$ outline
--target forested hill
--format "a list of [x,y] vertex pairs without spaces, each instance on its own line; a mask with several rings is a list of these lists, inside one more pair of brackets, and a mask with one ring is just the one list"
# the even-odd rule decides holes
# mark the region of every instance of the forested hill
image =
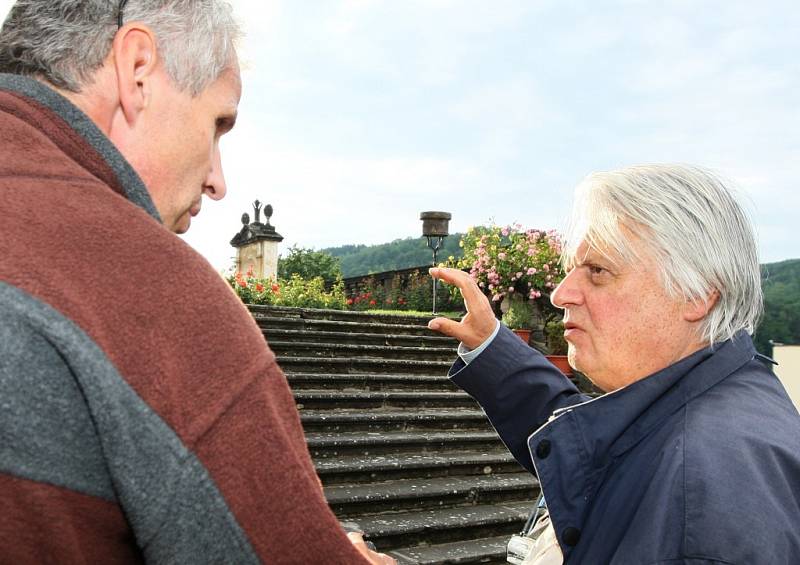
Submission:
[[[339,258],[343,276],[346,278],[354,276],[427,265],[432,263],[432,250],[428,248],[425,237],[410,238],[398,239],[389,243],[373,245],[352,245],[323,249],[323,251]],[[445,238],[442,247],[438,252],[437,261],[444,261],[450,256],[460,257],[462,253],[459,244],[462,234],[457,232]]]
[[780,262],[762,265],[762,276],[765,305],[765,315],[756,335],[755,341],[757,349],[764,354],[770,355],[772,350],[769,340],[785,344],[800,345],[800,259],[793,259]]

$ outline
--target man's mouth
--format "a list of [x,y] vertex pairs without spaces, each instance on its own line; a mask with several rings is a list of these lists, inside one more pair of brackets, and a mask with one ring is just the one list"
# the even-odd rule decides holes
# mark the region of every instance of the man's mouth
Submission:
[[564,322],[564,327],[565,329],[564,334],[564,338],[567,340],[578,332],[583,330],[578,325],[572,322]]
[[201,202],[198,202],[192,206],[189,211],[190,215],[194,217],[198,215],[201,209]]

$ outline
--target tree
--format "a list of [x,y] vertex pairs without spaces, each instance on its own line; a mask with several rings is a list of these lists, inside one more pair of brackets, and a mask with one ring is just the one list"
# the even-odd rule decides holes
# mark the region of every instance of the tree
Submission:
[[323,251],[316,251],[310,248],[302,248],[295,245],[290,248],[286,257],[280,257],[278,263],[278,277],[283,280],[289,280],[294,273],[307,280],[317,277],[322,277],[327,287],[331,285],[342,276],[339,259]]

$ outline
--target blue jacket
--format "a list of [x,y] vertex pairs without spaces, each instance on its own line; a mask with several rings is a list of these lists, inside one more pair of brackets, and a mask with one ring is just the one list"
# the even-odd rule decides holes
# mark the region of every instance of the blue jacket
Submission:
[[694,564],[707,563],[780,565],[800,563],[800,417],[779,381],[756,357],[751,339],[744,332],[712,349],[707,348],[625,388],[592,400],[582,394],[541,356],[504,327],[488,348],[467,366],[459,359],[451,371],[452,380],[478,400],[517,461],[539,477],[566,564]]

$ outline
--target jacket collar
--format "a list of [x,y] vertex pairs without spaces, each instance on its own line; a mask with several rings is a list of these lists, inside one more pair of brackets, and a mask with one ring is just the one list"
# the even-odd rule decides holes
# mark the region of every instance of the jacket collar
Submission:
[[608,459],[617,457],[633,447],[653,429],[660,421],[727,377],[740,367],[754,358],[755,350],[750,336],[741,330],[733,338],[715,346],[702,349],[668,367],[613,393],[556,412],[555,416],[571,411],[583,430],[593,430],[588,447],[595,463],[601,463]]
[[[30,102],[43,106],[53,114],[62,120],[84,140],[110,168],[128,200],[145,210],[148,214],[161,223],[161,218],[143,181],[111,141],[105,136],[88,116],[63,96],[37,80],[19,75],[0,73],[0,90],[14,93]],[[79,162],[83,155],[71,155]]]

